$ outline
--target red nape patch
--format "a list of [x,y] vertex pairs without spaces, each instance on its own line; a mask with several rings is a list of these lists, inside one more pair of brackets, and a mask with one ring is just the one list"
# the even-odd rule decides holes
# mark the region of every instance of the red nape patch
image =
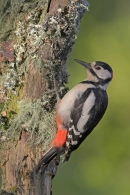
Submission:
[[66,129],[59,129],[56,134],[54,139],[50,145],[56,147],[60,147],[64,145],[66,141],[67,131]]

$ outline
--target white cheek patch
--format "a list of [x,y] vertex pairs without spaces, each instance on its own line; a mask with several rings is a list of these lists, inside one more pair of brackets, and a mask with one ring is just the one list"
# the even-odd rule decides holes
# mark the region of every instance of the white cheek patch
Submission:
[[111,73],[107,70],[104,71],[106,71],[106,75],[107,79],[112,77]]
[[112,77],[111,73],[107,70],[103,69],[103,70],[96,71],[96,73],[98,76],[100,78],[106,80],[104,79],[108,79]]

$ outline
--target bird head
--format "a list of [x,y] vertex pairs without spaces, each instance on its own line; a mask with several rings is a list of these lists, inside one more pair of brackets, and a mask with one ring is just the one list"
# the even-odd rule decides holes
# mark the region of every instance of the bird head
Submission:
[[88,78],[87,76],[87,80],[89,80],[93,82],[97,82],[100,86],[105,87],[105,90],[107,86],[112,79],[113,75],[113,73],[112,69],[107,63],[99,61],[94,62],[90,63],[85,62],[80,60],[75,59],[75,61],[82,65],[86,68]]

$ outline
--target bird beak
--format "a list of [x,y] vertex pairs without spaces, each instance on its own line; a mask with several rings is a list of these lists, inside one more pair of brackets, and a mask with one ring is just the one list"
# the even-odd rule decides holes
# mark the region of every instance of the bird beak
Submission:
[[90,64],[92,63],[88,63],[77,59],[75,59],[75,61],[82,65],[87,69],[90,70],[91,69],[91,65]]

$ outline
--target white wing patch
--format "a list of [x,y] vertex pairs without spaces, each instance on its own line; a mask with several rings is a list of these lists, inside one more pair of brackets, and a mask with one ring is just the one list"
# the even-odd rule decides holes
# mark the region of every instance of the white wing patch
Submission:
[[78,141],[73,141],[73,139],[71,144],[73,145],[77,145]]
[[67,135],[69,139],[72,139],[72,135],[69,134]]
[[91,95],[89,95],[84,104],[82,111],[81,116],[77,124],[77,128],[79,132],[84,132],[84,129],[83,128],[86,123],[88,120],[90,115],[88,114],[92,107],[94,106],[96,98],[92,90],[90,94]]
[[[76,131],[74,125],[70,128],[69,129],[70,132],[72,130],[75,136],[76,135],[80,135],[80,132]],[[73,121],[73,120],[72,119],[72,121]]]

